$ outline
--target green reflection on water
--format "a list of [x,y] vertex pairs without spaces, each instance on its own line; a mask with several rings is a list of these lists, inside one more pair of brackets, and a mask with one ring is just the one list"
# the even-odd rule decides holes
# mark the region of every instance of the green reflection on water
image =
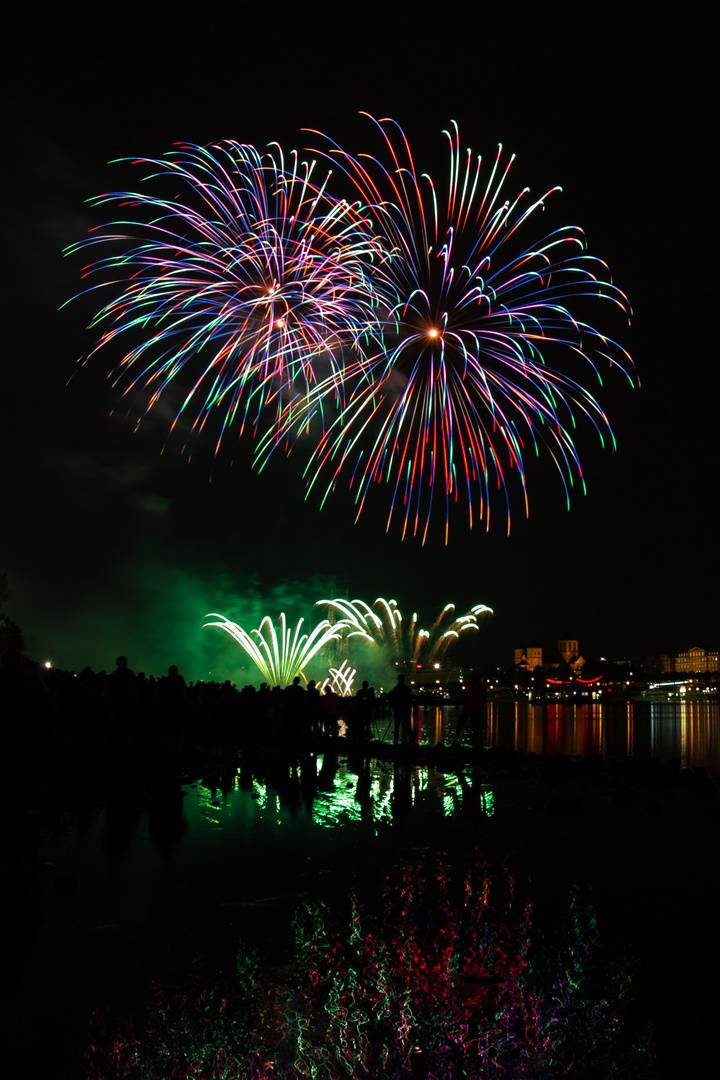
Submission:
[[197,789],[195,797],[186,802],[185,811],[196,826],[209,830],[267,828],[284,830],[297,820],[327,830],[349,825],[377,828],[398,824],[407,813],[416,811],[457,821],[492,816],[495,810],[493,789],[485,774],[468,769],[464,772],[446,773],[432,765],[367,758],[352,758],[329,752],[294,761],[278,758],[268,762],[243,761],[238,774],[230,774],[221,787],[208,781]]

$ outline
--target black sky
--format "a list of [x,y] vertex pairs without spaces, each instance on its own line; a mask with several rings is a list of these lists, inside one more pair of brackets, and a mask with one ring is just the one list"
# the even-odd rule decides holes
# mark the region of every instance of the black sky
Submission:
[[[710,21],[649,22],[647,4],[622,8],[546,5],[530,18],[519,7],[449,4],[422,20],[411,5],[363,6],[346,25],[341,9],[279,4],[249,14],[222,5],[183,16],[167,5],[153,5],[149,14],[120,9],[14,17],[5,98],[8,117],[4,342],[0,398],[3,474],[0,572],[7,573],[13,599],[6,612],[24,627],[27,652],[66,666],[110,667],[119,651],[130,655],[132,667],[158,671],[177,660],[191,678],[238,657],[196,629],[207,610],[245,619],[286,610],[304,614],[332,588],[369,601],[383,594],[430,621],[446,602],[490,604],[497,613],[481,644],[486,658],[509,663],[515,644],[554,648],[558,637],[577,637],[584,655],[639,655],[718,645],[717,523],[717,364],[711,328],[715,305],[712,242],[714,92]],[[92,308],[80,302],[58,310],[79,288],[80,259],[62,259],[61,251],[99,221],[83,200],[138,179],[107,162],[125,155],[159,156],[177,140],[205,143],[222,138],[303,147],[302,127],[317,128],[353,146],[366,134],[359,110],[399,120],[424,166],[444,174],[444,126],[456,119],[464,144],[491,154],[498,142],[517,155],[516,182],[537,191],[561,183],[556,214],[585,228],[591,251],[605,259],[634,306],[634,324],[623,340],[634,356],[641,390],[610,378],[603,401],[617,436],[618,452],[602,451],[590,434],[578,437],[589,489],[566,512],[560,483],[547,461],[530,472],[530,519],[517,515],[508,539],[499,514],[495,532],[456,530],[447,548],[385,533],[382,499],[355,525],[348,496],[340,492],[324,509],[303,500],[300,460],[275,461],[260,478],[249,471],[247,448],[212,470],[201,454],[190,463],[162,448],[161,420],[134,432],[108,379],[109,357],[75,371],[92,340],[83,330]]]

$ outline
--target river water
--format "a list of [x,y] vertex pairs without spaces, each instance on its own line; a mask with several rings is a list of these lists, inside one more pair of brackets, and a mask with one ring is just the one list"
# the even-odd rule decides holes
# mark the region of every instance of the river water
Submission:
[[[664,764],[672,760],[680,761],[681,768],[704,767],[714,776],[720,776],[720,702],[715,701],[647,702],[626,701],[607,704],[566,704],[534,705],[525,701],[489,703],[486,708],[484,739],[486,745],[512,747],[527,752],[581,756],[598,753],[606,759],[640,759],[655,758]],[[450,742],[454,736],[459,712],[457,708],[421,709],[423,738],[430,743],[442,741]]]
[[[552,792],[561,811],[551,815],[547,792],[461,769],[353,756],[342,745],[337,752],[295,758],[242,755],[237,766],[203,779],[166,775],[138,799],[86,815],[42,845],[37,917],[17,931],[6,1012],[8,1059],[22,1055],[13,1077],[163,1080],[174,1078],[356,1078],[633,1077],[702,1075],[705,1054],[714,1048],[711,1001],[702,982],[719,961],[715,926],[717,800],[683,795],[627,804],[580,781]],[[546,754],[654,757],[717,772],[718,714],[703,704],[535,707],[520,703],[488,707],[486,742]],[[457,711],[425,709],[421,714],[422,742],[452,741]]]

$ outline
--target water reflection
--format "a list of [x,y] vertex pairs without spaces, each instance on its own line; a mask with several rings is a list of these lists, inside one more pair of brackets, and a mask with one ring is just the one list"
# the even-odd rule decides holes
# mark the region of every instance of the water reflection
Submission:
[[[720,703],[703,701],[586,703],[582,704],[533,704],[525,701],[488,703],[484,720],[483,740],[486,746],[501,746],[544,755],[586,756],[596,753],[606,758],[656,758],[662,762],[679,759],[683,768],[705,767],[714,775],[720,774]],[[460,712],[456,707],[419,709],[421,742],[428,745],[453,742]]]
[[494,814],[493,789],[484,772],[466,764],[443,768],[406,761],[392,761],[329,751],[292,760],[280,758],[271,765],[246,755],[239,773],[220,790],[213,786],[200,788],[196,799],[185,806],[194,827],[212,832],[230,828],[272,828],[300,818],[321,829],[360,823],[375,831],[381,826],[402,824],[405,814],[414,809],[456,820]]
[[89,1078],[130,1077],[301,1078],[324,1080],[361,1076],[454,1078],[608,1076],[621,1065],[623,1077],[647,1075],[653,1060],[648,1029],[627,1019],[633,984],[633,963],[625,957],[608,955],[602,946],[589,893],[578,887],[569,890],[554,919],[538,925],[531,882],[508,865],[494,868],[476,857],[457,864],[441,853],[413,851],[382,875],[359,879],[344,897],[333,901],[316,894],[302,897],[293,909],[290,945],[282,959],[268,958],[263,941],[239,940],[233,963],[216,972],[199,956],[182,981],[157,979],[150,986],[143,1019],[127,1017],[118,1023],[97,1020],[87,1055]]
[[[392,1077],[654,1076],[646,1028],[632,1005],[633,967],[623,950],[630,939],[642,952],[641,1001],[651,998],[660,1039],[684,1007],[683,1024],[698,1016],[695,1042],[707,1024],[700,991],[692,996],[696,960],[713,940],[708,869],[716,864],[711,840],[692,842],[699,812],[669,817],[680,788],[633,812],[613,787],[607,830],[589,813],[566,818],[538,812],[518,781],[496,815],[492,781],[463,754],[388,752],[368,759],[342,743],[333,751],[283,756],[244,751],[239,764],[193,784],[147,776],[142,799],[91,816],[45,851],[61,878],[45,883],[43,920],[10,1021],[28,1047],[38,1022],[52,1034],[44,1043],[87,1047],[87,1069],[60,1074],[52,1062],[25,1075],[145,1078]],[[602,754],[604,758],[680,759],[682,765],[718,767],[718,708],[694,701],[675,705],[631,703],[562,707],[492,704],[487,711],[487,743],[548,754]],[[451,744],[457,713],[435,709],[422,715],[423,745]],[[679,936],[668,931],[687,910],[694,914]],[[597,926],[587,880],[593,883],[603,925]],[[71,875],[78,881],[71,893],[59,885]],[[595,810],[606,800],[592,785]],[[93,1010],[98,1010],[89,1041],[85,1035]]]

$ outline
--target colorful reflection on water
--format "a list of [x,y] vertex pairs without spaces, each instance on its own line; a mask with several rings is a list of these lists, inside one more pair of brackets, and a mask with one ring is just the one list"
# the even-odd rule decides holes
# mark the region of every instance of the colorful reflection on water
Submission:
[[[346,744],[320,755],[243,754],[223,775],[182,787],[179,777],[150,792],[149,809],[118,807],[86,822],[48,853],[59,874],[78,873],[85,910],[66,891],[45,890],[45,928],[33,962],[61,1028],[79,1007],[63,997],[67,970],[82,972],[84,1073],[91,1080],[324,1078],[417,1077],[648,1077],[656,1075],[650,1030],[634,994],[639,975],[629,945],[639,930],[614,924],[606,945],[588,886],[577,883],[571,858],[562,873],[531,880],[503,804],[496,813],[491,779],[457,754],[366,758]],[[548,707],[491,704],[487,711],[488,743],[545,753],[671,758],[699,765],[716,751],[717,716],[699,704]],[[451,742],[457,712],[438,710],[422,717],[425,742]],[[528,823],[559,837],[582,821],[541,816],[528,806]],[[607,895],[599,909],[608,918]]]
[[507,865],[493,868],[477,856],[458,865],[442,853],[414,852],[405,855],[381,876],[360,877],[344,898],[334,901],[312,894],[299,899],[292,916],[291,944],[281,962],[263,955],[262,944],[239,940],[234,962],[218,974],[199,957],[183,982],[156,980],[149,989],[144,1021],[97,1022],[87,1056],[89,1080],[192,1077],[261,1080],[271,1077],[335,1080],[339,1077],[424,1077],[449,1080],[459,1077],[634,1077],[648,1074],[654,1059],[647,1027],[626,1021],[632,1000],[633,961],[604,953],[589,892],[571,887],[553,924],[536,924],[532,883]]
[[[586,756],[594,752],[606,758],[656,758],[664,763],[674,759],[680,760],[682,768],[704,767],[713,775],[720,775],[720,703],[699,701],[665,702],[637,702],[570,704],[533,704],[526,701],[491,702],[486,707],[483,737],[485,745],[512,748],[541,755]],[[437,708],[421,708],[421,740],[430,745],[453,742],[460,712],[457,707]]]

